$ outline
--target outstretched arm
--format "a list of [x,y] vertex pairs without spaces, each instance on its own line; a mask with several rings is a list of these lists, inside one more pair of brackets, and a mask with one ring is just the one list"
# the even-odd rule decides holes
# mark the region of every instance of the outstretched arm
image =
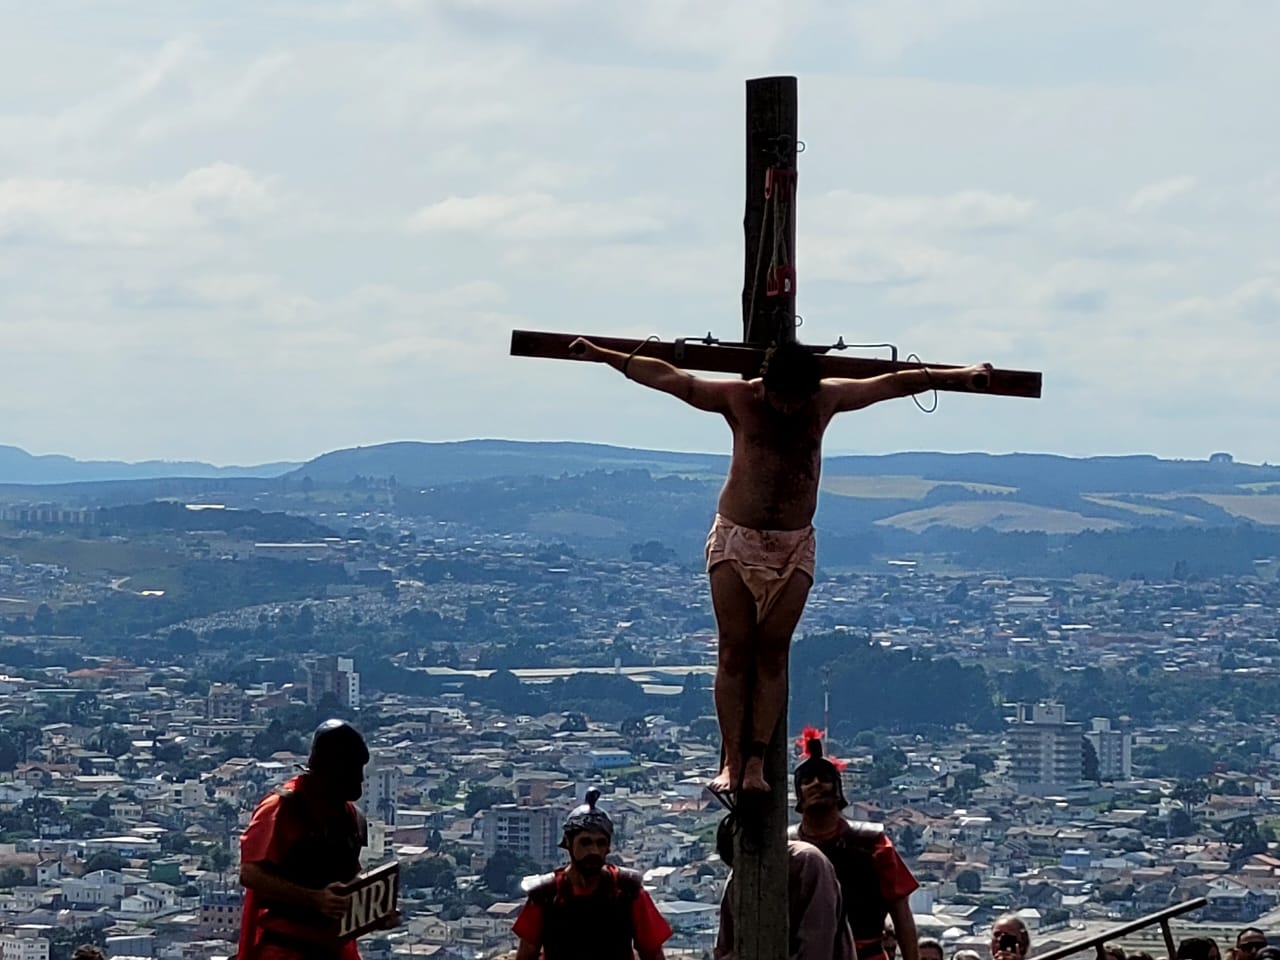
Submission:
[[836,413],[859,409],[884,400],[905,397],[928,391],[937,387],[967,390],[980,390],[989,385],[992,368],[990,364],[979,364],[965,367],[906,370],[863,379],[823,379],[821,391]]
[[742,387],[742,381],[709,380],[697,377],[662,360],[602,348],[583,338],[577,338],[569,346],[570,355],[584,360],[605,363],[622,372],[629,379],[656,390],[670,394],[699,409],[723,413],[727,411],[731,392]]

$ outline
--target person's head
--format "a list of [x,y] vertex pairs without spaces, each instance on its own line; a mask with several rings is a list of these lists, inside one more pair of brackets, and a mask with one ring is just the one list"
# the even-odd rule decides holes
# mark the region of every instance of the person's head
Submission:
[[794,770],[794,788],[796,799],[796,811],[802,814],[824,812],[832,809],[841,810],[849,805],[844,794],[841,770],[837,763],[825,755],[820,732],[807,727],[802,738],[805,758]]
[[610,852],[614,828],[608,814],[596,807],[601,791],[593,788],[587,791],[584,803],[573,810],[565,821],[560,846],[569,852],[571,864],[578,873],[589,877],[598,874],[603,868]]
[[1108,943],[1103,946],[1103,953],[1105,960],[1127,960],[1127,956],[1125,951],[1118,943]]
[[1251,953],[1238,954],[1239,960],[1280,960],[1280,947],[1267,945]]
[[72,955],[72,960],[105,960],[105,952],[99,947],[92,944],[82,944],[75,949]]
[[1261,949],[1269,945],[1264,931],[1257,927],[1246,927],[1237,934],[1235,944],[1237,955],[1241,960],[1254,960]]
[[776,411],[787,414],[797,413],[818,393],[821,376],[820,368],[816,357],[811,351],[794,342],[783,342],[771,348],[762,367],[761,375],[765,398]]
[[363,786],[364,768],[371,756],[363,737],[355,727],[345,721],[331,719],[322,722],[313,735],[308,762],[308,771],[323,784],[327,791],[342,800],[355,800],[361,797]]
[[918,940],[917,948],[919,960],[944,960],[944,954],[943,947],[940,941],[931,937],[923,937]]
[[1184,939],[1179,943],[1173,960],[1221,960],[1218,946],[1213,938],[1207,937],[1189,937]]
[[968,949],[962,949],[957,951],[953,955],[952,960],[981,960],[980,954],[976,950]]
[[1012,915],[1005,915],[995,921],[991,929],[990,951],[993,957],[1001,957],[1007,960],[1016,960],[1027,957],[1030,951],[1030,938],[1027,926],[1019,917]]
[[886,916],[882,930],[882,948],[887,960],[895,960],[897,953],[898,944],[895,928],[892,919]]

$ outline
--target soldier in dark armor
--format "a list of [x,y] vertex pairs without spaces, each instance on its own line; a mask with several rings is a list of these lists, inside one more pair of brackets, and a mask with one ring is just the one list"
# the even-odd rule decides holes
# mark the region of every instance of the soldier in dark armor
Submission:
[[350,904],[345,886],[360,874],[360,852],[367,842],[366,820],[353,803],[362,794],[363,770],[370,754],[360,732],[342,720],[329,720],[319,726],[313,737],[307,769],[261,800],[241,838],[240,880],[245,889],[238,960],[360,960],[354,939],[338,939],[339,922]]
[[791,837],[816,845],[832,862],[841,886],[843,902],[854,937],[859,960],[884,960],[882,939],[886,916],[892,918],[903,960],[918,960],[916,928],[908,899],[918,885],[880,824],[847,820],[841,813],[848,804],[845,798],[840,767],[823,753],[822,741],[816,730],[805,730],[805,759],[794,772],[794,786],[801,823],[791,828]]
[[637,953],[641,960],[663,960],[662,945],[673,933],[642,886],[640,874],[607,864],[614,830],[610,817],[596,806],[601,791],[593,788],[587,792],[586,803],[574,809],[564,824],[561,846],[569,852],[570,864],[552,873],[526,881],[527,901],[512,929],[521,942],[515,960],[633,960]]

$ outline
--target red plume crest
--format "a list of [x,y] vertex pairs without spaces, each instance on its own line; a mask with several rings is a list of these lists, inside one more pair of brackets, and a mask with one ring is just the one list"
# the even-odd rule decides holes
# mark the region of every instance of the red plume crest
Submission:
[[[822,741],[825,737],[825,731],[812,727],[805,727],[800,738],[797,739],[796,744],[801,755],[807,758],[811,758],[809,743],[812,740]],[[838,759],[822,751],[819,755],[830,762],[836,769],[841,771],[845,770],[848,764],[845,760]]]

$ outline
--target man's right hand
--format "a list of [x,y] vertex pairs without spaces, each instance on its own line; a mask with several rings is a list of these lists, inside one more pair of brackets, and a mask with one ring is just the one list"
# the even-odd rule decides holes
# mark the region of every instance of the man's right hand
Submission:
[[579,337],[571,342],[568,349],[571,356],[576,359],[599,362],[603,359],[605,351],[587,339]]
[[334,883],[322,889],[314,892],[314,905],[316,910],[328,918],[339,920],[346,915],[350,902],[350,897],[346,892],[346,885],[339,883]]

